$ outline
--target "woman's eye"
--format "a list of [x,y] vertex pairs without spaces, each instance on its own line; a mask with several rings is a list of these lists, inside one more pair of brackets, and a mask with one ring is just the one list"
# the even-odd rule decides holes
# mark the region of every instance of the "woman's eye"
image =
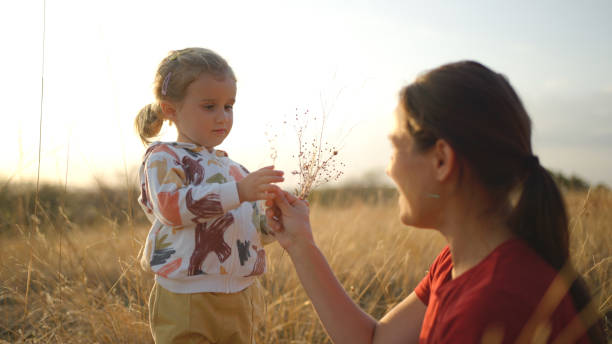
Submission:
[[214,104],[210,104],[208,105],[204,105],[204,108],[208,110],[213,110],[215,105]]
[[232,110],[233,109],[233,105],[227,105],[225,106],[226,110]]

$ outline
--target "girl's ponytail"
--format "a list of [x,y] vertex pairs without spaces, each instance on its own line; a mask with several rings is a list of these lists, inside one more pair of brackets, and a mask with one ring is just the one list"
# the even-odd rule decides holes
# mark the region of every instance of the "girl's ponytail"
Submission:
[[211,74],[217,78],[223,78],[228,77],[236,81],[234,73],[227,61],[213,51],[203,48],[194,47],[170,52],[160,63],[153,84],[153,91],[155,98],[155,102],[147,105],[140,110],[135,120],[135,127],[142,141],[146,145],[150,143],[148,139],[159,135],[164,119],[161,109],[160,102],[167,101],[177,104],[181,103],[186,94],[188,86],[202,74]]
[[149,138],[154,137],[159,134],[164,120],[159,104],[148,104],[141,109],[138,114],[135,120],[135,127],[142,141],[145,145],[150,143]]
[[[573,271],[573,266],[565,266],[571,263],[569,256],[569,243],[568,220],[567,214],[562,196],[551,174],[539,164],[537,157],[533,156],[527,159],[527,176],[524,182],[522,194],[510,218],[510,224],[516,235],[525,241],[545,260],[557,270]],[[574,278],[569,289],[575,308],[579,311],[586,310],[592,300],[585,282],[578,273],[570,273]],[[605,343],[605,336],[602,322],[598,321],[587,329],[587,333],[593,343]]]

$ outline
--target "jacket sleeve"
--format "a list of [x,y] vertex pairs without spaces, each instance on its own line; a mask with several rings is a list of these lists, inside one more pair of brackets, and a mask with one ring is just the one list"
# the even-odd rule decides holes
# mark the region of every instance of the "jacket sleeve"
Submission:
[[[203,181],[204,171],[186,171],[175,152],[164,144],[153,150],[145,161],[145,183],[148,202],[154,216],[167,226],[179,227],[186,224],[201,223],[224,214],[240,205],[237,189],[236,182],[216,183],[207,183]],[[186,168],[192,168],[192,164]]]

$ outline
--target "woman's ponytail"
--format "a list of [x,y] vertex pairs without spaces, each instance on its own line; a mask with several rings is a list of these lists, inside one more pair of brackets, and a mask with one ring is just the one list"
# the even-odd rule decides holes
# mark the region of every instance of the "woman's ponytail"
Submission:
[[533,156],[526,159],[527,176],[523,184],[523,191],[510,219],[510,224],[516,235],[524,240],[545,260],[556,269],[560,270],[568,260],[569,252],[568,218],[563,199],[561,194],[549,172],[540,165],[537,157]]
[[142,141],[145,145],[151,142],[147,139],[157,136],[159,133],[163,124],[164,118],[163,118],[159,104],[148,104],[141,109],[138,114],[135,120],[135,127]]
[[416,146],[422,151],[431,147],[438,138],[446,140],[469,167],[474,177],[488,190],[491,201],[487,210],[505,214],[511,203],[514,190],[523,190],[507,221],[517,237],[521,238],[545,261],[559,272],[559,277],[568,283],[560,282],[569,292],[584,324],[589,326],[588,333],[593,343],[605,342],[602,321],[590,326],[597,319],[586,284],[575,271],[569,255],[569,223],[563,196],[548,171],[540,165],[537,157],[533,155],[531,140],[532,124],[523,104],[506,77],[475,61],[461,61],[437,67],[418,77],[416,81],[401,90],[400,99],[406,111],[405,125],[412,133]]
[[[526,163],[527,175],[523,185],[523,190],[519,200],[510,218],[510,224],[515,234],[526,242],[545,260],[558,271],[574,271],[569,258],[569,243],[568,218],[563,199],[560,191],[550,173],[538,163],[537,157],[533,156],[528,158]],[[591,297],[586,284],[580,275],[576,273],[569,273],[574,279],[567,282],[572,284],[569,289],[575,308],[579,311],[587,310],[591,301]],[[605,343],[605,336],[601,320],[593,324],[584,324],[589,326],[587,331],[592,343]]]

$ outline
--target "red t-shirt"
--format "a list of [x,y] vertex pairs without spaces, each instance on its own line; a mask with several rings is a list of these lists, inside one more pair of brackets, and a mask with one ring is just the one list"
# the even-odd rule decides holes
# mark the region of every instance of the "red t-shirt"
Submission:
[[[503,335],[503,343],[514,343],[535,310],[558,272],[536,254],[526,243],[518,239],[512,239],[502,244],[493,251],[481,262],[455,279],[451,275],[453,264],[449,247],[444,248],[432,265],[428,273],[415,289],[415,293],[427,307],[420,335],[420,343],[481,343],[483,337],[500,339]],[[550,335],[547,342],[551,342],[574,319],[576,312],[570,295],[566,294],[549,318],[548,326],[540,327],[539,335],[545,335],[550,329]],[[584,334],[579,343],[590,343]]]

